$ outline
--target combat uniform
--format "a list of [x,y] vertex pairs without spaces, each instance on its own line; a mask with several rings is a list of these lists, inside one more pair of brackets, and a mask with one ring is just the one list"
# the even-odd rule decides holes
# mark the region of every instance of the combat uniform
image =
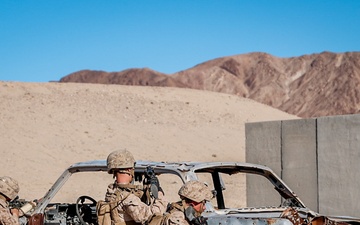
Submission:
[[[178,193],[182,200],[183,201],[172,203],[170,208],[165,216],[164,225],[207,225],[206,219],[201,216],[202,211],[196,211],[190,204],[186,203],[188,199],[189,200],[199,203],[205,201],[209,201],[213,198],[213,194],[209,188],[202,182],[196,180],[192,180],[185,183],[180,189]],[[191,217],[189,214],[189,208],[191,211]]]
[[[142,186],[129,184],[125,185],[114,184],[109,184],[107,191],[105,199],[108,202],[116,202],[115,208],[117,208],[117,212],[119,216],[117,220],[112,216],[113,223],[118,224],[143,224],[150,220],[153,215],[160,215],[164,213],[166,209],[168,202],[165,200],[162,192],[159,192],[158,199],[154,199],[152,204],[148,205],[141,201],[141,196],[143,195]],[[115,206],[111,206],[112,209]]]
[[[127,180],[128,184],[118,184],[119,180],[108,186],[105,198],[105,202],[109,203],[110,207],[111,223],[113,225],[128,225],[145,224],[154,216],[163,214],[166,210],[168,202],[164,198],[163,193],[159,191],[157,199],[149,197],[144,203],[142,200],[143,193],[147,197],[148,192],[144,193],[142,185],[134,185]],[[124,149],[111,152],[107,158],[108,173],[116,177],[117,174],[122,173],[132,177],[134,177],[134,172],[135,160],[131,152]],[[101,222],[101,218],[99,224],[108,224],[108,222]],[[157,188],[159,189],[159,183],[156,177]],[[108,221],[107,216],[103,217]],[[98,213],[99,216],[102,213]]]
[[0,197],[0,225],[19,225],[19,221],[18,218],[14,217],[11,213],[7,202]]
[[180,203],[172,203],[171,208],[171,209],[165,218],[164,225],[190,225],[190,224],[186,218],[185,219],[184,208]]
[[12,214],[9,208],[9,204],[8,201],[15,199],[19,191],[19,187],[18,182],[14,179],[8,176],[2,176],[4,177],[0,177],[0,225],[19,225],[19,221],[17,217],[17,216],[12,215]]

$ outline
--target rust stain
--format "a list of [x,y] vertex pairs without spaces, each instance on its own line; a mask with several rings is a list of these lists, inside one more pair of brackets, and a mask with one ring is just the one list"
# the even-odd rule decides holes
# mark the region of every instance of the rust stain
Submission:
[[268,220],[267,218],[267,223],[270,225],[275,224],[277,221],[277,219],[269,218]]
[[311,225],[349,225],[349,223],[343,222],[338,222],[331,220],[326,217],[322,216],[318,216],[320,217],[316,217],[308,224]]
[[293,208],[286,208],[288,209],[284,210],[280,217],[283,218],[285,218],[289,220],[295,225],[302,225],[304,224],[304,220],[300,217],[299,213]]

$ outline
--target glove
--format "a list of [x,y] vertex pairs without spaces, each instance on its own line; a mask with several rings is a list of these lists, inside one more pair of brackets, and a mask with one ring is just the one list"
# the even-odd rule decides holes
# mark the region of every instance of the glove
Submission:
[[150,184],[156,186],[157,190],[162,192],[164,194],[163,190],[160,186],[160,183],[157,177],[155,176],[150,179]]
[[207,218],[206,218],[202,216],[197,216],[199,217],[195,217],[191,222],[191,224],[196,225],[205,225],[209,224],[207,222]]
[[150,178],[150,183],[151,185],[155,185],[159,191],[160,189],[160,183],[157,177],[155,176],[154,176]]
[[185,218],[189,221],[191,225],[207,225],[207,219],[202,216],[199,216],[195,217],[195,209],[191,206],[190,206],[186,208],[184,212],[185,214]]

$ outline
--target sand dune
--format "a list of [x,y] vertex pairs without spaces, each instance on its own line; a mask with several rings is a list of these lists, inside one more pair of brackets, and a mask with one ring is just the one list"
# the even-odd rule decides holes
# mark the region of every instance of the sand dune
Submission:
[[245,141],[244,124],[248,122],[293,119],[297,117],[251,100],[232,95],[189,89],[115,85],[56,83],[34,83],[0,82],[0,115],[1,175],[10,175],[20,182],[20,197],[28,199],[39,198],[44,194],[65,168],[75,162],[106,158],[111,151],[122,148],[132,151],[137,159],[165,161],[245,161]]

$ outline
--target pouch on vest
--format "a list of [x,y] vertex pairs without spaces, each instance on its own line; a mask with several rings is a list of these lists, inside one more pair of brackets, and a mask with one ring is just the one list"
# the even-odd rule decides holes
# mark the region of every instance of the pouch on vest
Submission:
[[126,221],[126,222],[121,220],[119,214],[117,210],[117,202],[108,202],[101,200],[97,202],[96,208],[98,225],[140,225],[136,223],[134,222],[136,221]]
[[111,211],[109,202],[106,202],[102,200],[101,200],[97,202],[96,209],[98,225],[111,225]]

